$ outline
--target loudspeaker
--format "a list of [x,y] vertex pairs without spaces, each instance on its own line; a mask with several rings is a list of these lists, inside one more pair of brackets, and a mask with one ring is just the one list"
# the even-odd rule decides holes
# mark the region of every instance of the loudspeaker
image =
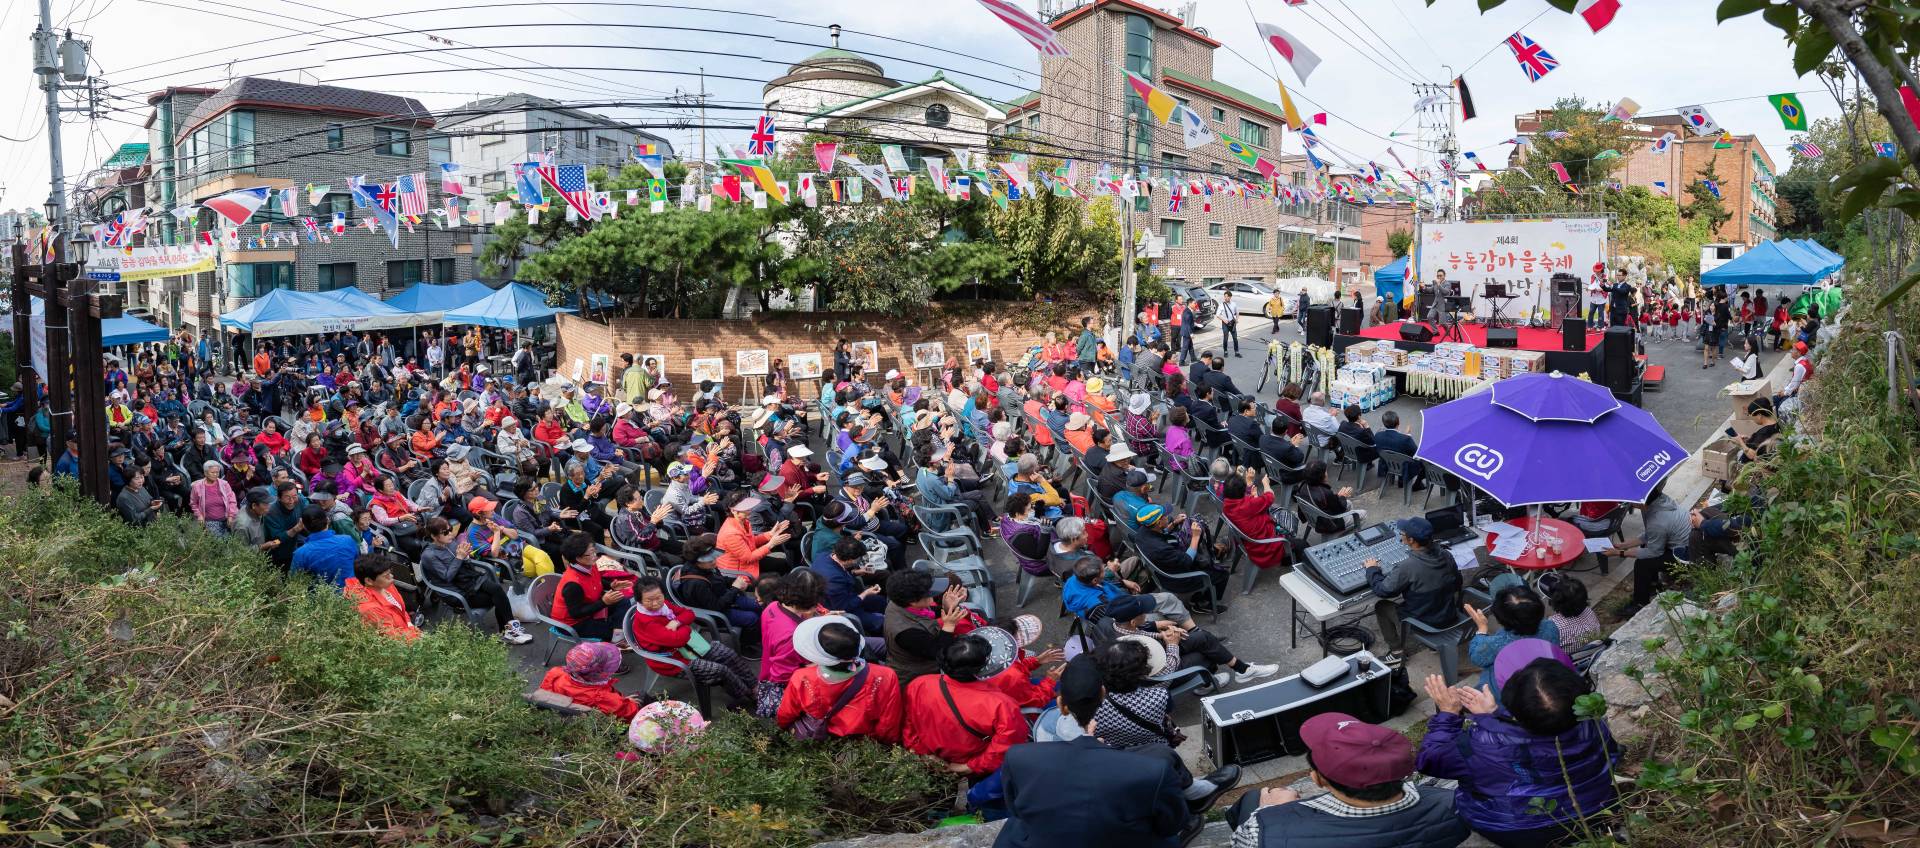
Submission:
[[1587,347],[1585,338],[1586,332],[1586,323],[1584,319],[1573,317],[1565,317],[1560,320],[1563,337],[1563,351],[1585,351]]
[[1341,307],[1339,316],[1338,333],[1345,335],[1357,335],[1360,331],[1363,318],[1363,313],[1360,308],[1352,307]]
[[1516,328],[1508,328],[1496,327],[1487,329],[1487,348],[1501,348],[1514,349],[1518,348],[1518,334]]
[[1308,345],[1331,348],[1333,341],[1333,306],[1320,304],[1308,307],[1306,323],[1306,340]]
[[1436,295],[1433,286],[1421,286],[1417,292],[1415,317],[1422,320],[1428,319],[1432,312]]
[[1607,387],[1618,397],[1630,394],[1635,385],[1634,336],[1631,327],[1617,326],[1608,328],[1602,343],[1602,367]]
[[1432,329],[1422,323],[1402,323],[1399,328],[1399,334],[1403,340],[1423,343],[1431,341],[1434,336]]

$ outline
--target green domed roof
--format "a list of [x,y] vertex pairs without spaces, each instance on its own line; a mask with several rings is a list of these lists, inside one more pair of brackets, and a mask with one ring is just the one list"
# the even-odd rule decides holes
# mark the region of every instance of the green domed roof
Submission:
[[833,62],[849,62],[861,64],[873,69],[874,73],[879,76],[882,72],[881,66],[872,60],[853,52],[835,48],[828,48],[811,55],[794,64],[794,68],[816,63]]

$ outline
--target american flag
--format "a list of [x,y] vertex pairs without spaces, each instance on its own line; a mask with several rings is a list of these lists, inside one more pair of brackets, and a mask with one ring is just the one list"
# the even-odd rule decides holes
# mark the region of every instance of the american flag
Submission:
[[1811,141],[1803,141],[1792,146],[1795,151],[1805,158],[1820,158],[1823,154],[1823,150]]
[[1558,61],[1541,46],[1523,34],[1515,33],[1506,40],[1506,44],[1510,49],[1528,77],[1530,81],[1536,81],[1557,67]]
[[592,193],[585,179],[586,169],[584,165],[549,165],[540,166],[537,171],[543,183],[561,195],[568,206],[583,218],[592,218],[591,205]]
[[1019,6],[1006,0],[979,0],[983,6],[1010,26],[1032,46],[1044,55],[1067,58],[1069,51],[1059,40],[1057,32]]
[[425,214],[430,206],[426,179],[424,172],[398,176],[396,188],[399,195],[400,207],[399,212],[403,215],[418,215]]
[[750,136],[749,152],[756,155],[774,155],[776,147],[776,136],[777,130],[773,118],[769,115],[763,115],[757,118],[755,131]]

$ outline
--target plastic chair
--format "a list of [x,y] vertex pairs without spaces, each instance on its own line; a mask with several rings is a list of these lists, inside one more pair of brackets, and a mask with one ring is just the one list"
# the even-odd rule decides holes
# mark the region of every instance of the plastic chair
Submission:
[[660,562],[653,552],[641,549],[621,548],[610,547],[602,544],[595,544],[595,548],[600,554],[613,559],[636,576],[659,576],[662,572]]
[[1452,625],[1437,628],[1407,616],[1401,616],[1400,621],[1400,641],[1404,646],[1409,639],[1435,651],[1441,663],[1443,678],[1447,685],[1452,685],[1458,678],[1459,656],[1459,645],[1465,641],[1473,627],[1471,620],[1464,617]]
[[689,664],[684,659],[670,654],[650,651],[640,648],[632,627],[633,616],[629,614],[621,626],[630,650],[641,658],[640,669],[643,675],[641,688],[643,692],[652,690],[663,676],[651,666],[651,662],[658,662],[678,669],[679,673],[672,676],[687,679],[694,686],[698,707],[703,717],[711,717],[712,713],[710,686],[688,675]]
[[1346,535],[1358,529],[1357,522],[1348,520],[1359,517],[1361,510],[1351,509],[1338,515],[1330,515],[1313,504],[1305,498],[1296,496],[1293,501],[1299,511],[1305,514],[1305,521],[1302,531],[1302,541],[1310,540],[1313,533],[1319,532],[1318,527],[1321,521],[1337,522],[1342,529],[1338,532],[1330,534],[1321,533],[1323,542]]
[[422,565],[417,561],[412,563],[417,585],[425,588],[430,599],[436,602],[449,604],[471,622],[471,616],[489,611],[474,607],[463,594],[453,588],[435,583],[429,579]]
[[[1243,561],[1248,559],[1247,550],[1249,546],[1260,548],[1288,544],[1290,540],[1284,534],[1262,539],[1254,539],[1250,537],[1229,519],[1222,515],[1221,523],[1227,531],[1234,547],[1234,557],[1232,561],[1232,568],[1239,569]],[[1243,582],[1243,595],[1251,595],[1259,575],[1264,569],[1254,565],[1250,561],[1246,563],[1246,575]]]
[[923,502],[910,503],[910,509],[922,526],[932,532],[942,534],[951,533],[957,528],[969,528],[972,512],[970,508],[963,504],[930,505]]
[[736,647],[740,644],[741,633],[731,622],[724,612],[694,606],[680,599],[674,588],[686,569],[687,565],[675,565],[668,569],[662,584],[667,598],[672,604],[689,609],[697,621],[705,621],[717,631],[731,635]]
[[561,577],[557,574],[546,574],[535,578],[528,589],[528,602],[532,607],[539,622],[547,626],[553,638],[543,658],[543,664],[550,666],[552,653],[562,642],[576,644],[586,641],[600,641],[582,637],[570,626],[551,616],[556,600]]
[[[1096,607],[1091,613],[1091,619],[1076,615],[1069,631],[1069,639],[1078,637],[1088,649],[1102,649],[1116,641],[1119,635],[1111,620],[1102,614],[1101,608]],[[1147,678],[1168,688],[1170,698],[1202,690],[1211,691],[1216,688],[1213,676],[1201,665],[1170,670]]]
[[1383,493],[1388,485],[1397,485],[1403,491],[1403,505],[1410,505],[1414,477],[1410,473],[1411,467],[1417,467],[1417,461],[1414,457],[1395,451],[1384,449],[1378,449],[1379,461],[1383,467],[1382,486]]
[[1368,447],[1352,436],[1337,432],[1333,435],[1340,448],[1338,460],[1341,469],[1340,476],[1344,480],[1346,470],[1350,468],[1357,472],[1357,480],[1354,487],[1356,492],[1364,491],[1368,475],[1371,469],[1371,462],[1361,460],[1362,450]]
[[[1295,466],[1290,466],[1263,453],[1265,472],[1276,489],[1276,503],[1281,504],[1291,502],[1299,481],[1304,473],[1305,463]],[[1292,478],[1295,482],[1284,482],[1288,477]]]
[[926,559],[914,560],[910,567],[914,570],[936,574],[947,573],[968,590],[967,604],[990,620],[997,617],[997,605],[990,571],[985,561],[976,555],[938,562]]
[[[1015,564],[1016,588],[1016,605],[1022,609],[1026,606],[1035,587],[1039,581],[1038,576],[1028,571],[1021,563],[1022,557],[1012,546],[1004,534],[996,538]],[[1053,575],[1057,588],[1062,579],[1058,574]],[[1045,562],[1044,556],[1041,562]]]
[[1434,494],[1438,492],[1446,492],[1450,503],[1458,503],[1458,495],[1448,487],[1452,480],[1452,476],[1448,472],[1432,462],[1422,459],[1420,461],[1423,467],[1423,476],[1427,483],[1426,495],[1423,499],[1422,511],[1427,509]]
[[1184,572],[1168,572],[1143,551],[1135,549],[1140,561],[1147,566],[1154,578],[1156,586],[1165,590],[1170,581],[1196,579],[1201,581],[1209,602],[1211,620],[1217,622],[1219,616],[1225,609],[1210,573],[1204,570]]

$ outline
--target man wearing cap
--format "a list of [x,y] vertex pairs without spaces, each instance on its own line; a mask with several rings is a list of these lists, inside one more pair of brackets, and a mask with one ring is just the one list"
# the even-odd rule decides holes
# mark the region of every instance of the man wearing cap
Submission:
[[1124,480],[1125,487],[1114,495],[1111,500],[1118,514],[1118,519],[1132,529],[1141,529],[1136,519],[1140,511],[1151,504],[1150,497],[1151,490],[1158,478],[1157,474],[1139,469],[1134,469],[1126,472]]
[[889,550],[889,562],[894,569],[904,566],[904,541],[908,530],[907,525],[897,520],[880,517],[890,504],[889,499],[883,494],[870,498],[867,491],[870,481],[866,473],[856,472],[845,477],[841,490],[833,499],[852,506],[851,519],[845,527],[850,531],[870,534],[884,543]]
[[1137,455],[1124,441],[1113,445],[1105,453],[1105,460],[1097,474],[1095,489],[1100,498],[1111,500],[1127,487],[1128,472],[1135,471],[1133,461]]
[[1221,794],[1238,784],[1241,768],[1232,764],[1196,781],[1177,754],[1161,743],[1119,750],[1098,740],[1095,715],[1106,696],[1101,671],[1090,654],[1082,654],[1065,666],[1056,689],[1061,710],[1082,732],[1070,740],[1017,745],[1008,751],[1000,773],[1010,818],[995,842],[996,848],[1068,848],[1072,846],[1174,846],[1184,844],[1205,824],[1204,814]]
[[[1217,559],[1225,550],[1224,543],[1208,544],[1204,538],[1205,527],[1202,522],[1190,520],[1184,515],[1175,516],[1158,504],[1149,504],[1136,511],[1135,518],[1140,529],[1136,536],[1137,549],[1143,560],[1148,561],[1162,574],[1201,572],[1205,577],[1170,579],[1158,578],[1159,587],[1168,592],[1189,594],[1187,608],[1192,613],[1214,613],[1225,610],[1224,602],[1216,611],[1211,598],[1225,597],[1230,572],[1217,567]],[[1210,594],[1204,581],[1213,584]],[[1183,524],[1186,532],[1179,532]]]
[[1437,629],[1452,626],[1461,620],[1459,598],[1462,582],[1458,568],[1451,557],[1435,550],[1431,544],[1434,527],[1423,517],[1416,516],[1397,522],[1400,539],[1407,551],[1406,557],[1388,574],[1378,560],[1370,558],[1363,562],[1370,590],[1382,600],[1375,605],[1376,623],[1392,651],[1386,660],[1397,663],[1403,648],[1401,618],[1412,618]]
[[1293,789],[1270,787],[1247,793],[1229,810],[1228,819],[1234,826],[1234,848],[1267,848],[1271,846],[1337,845],[1341,848],[1453,848],[1469,838],[1469,829],[1453,812],[1454,791],[1416,785],[1406,779],[1414,773],[1414,755],[1411,742],[1397,731],[1364,722],[1347,714],[1328,712],[1309,718],[1300,728],[1313,783],[1329,791],[1303,801]]

